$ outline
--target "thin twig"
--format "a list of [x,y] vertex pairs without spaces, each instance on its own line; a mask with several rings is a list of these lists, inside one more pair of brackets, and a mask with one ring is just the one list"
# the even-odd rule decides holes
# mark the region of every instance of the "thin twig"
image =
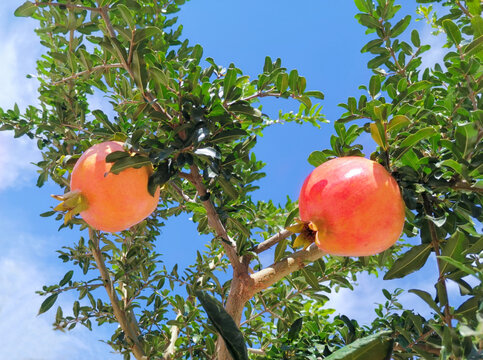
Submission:
[[115,289],[114,284],[111,279],[109,272],[105,264],[103,255],[100,249],[98,236],[94,230],[89,229],[89,235],[93,245],[91,250],[98,269],[99,269],[103,283],[110,300],[113,310],[115,316],[126,336],[126,338],[136,359],[141,360],[147,360],[143,348],[140,343],[135,330],[130,324],[126,311],[122,310],[120,306],[120,302]]
[[53,86],[56,86],[68,81],[73,80],[80,77],[84,75],[90,74],[96,71],[101,70],[113,68],[123,68],[123,65],[119,63],[115,63],[113,64],[106,64],[100,65],[93,67],[90,69],[79,72],[55,82],[52,83]]

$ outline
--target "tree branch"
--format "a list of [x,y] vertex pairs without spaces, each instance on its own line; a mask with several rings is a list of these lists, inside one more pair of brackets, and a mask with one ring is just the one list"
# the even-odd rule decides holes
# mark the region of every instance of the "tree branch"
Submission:
[[254,247],[251,251],[252,251],[258,254],[265,251],[275,245],[282,240],[287,238],[288,237],[293,233],[288,230],[282,230],[273,236]]
[[311,244],[307,249],[299,251],[255,273],[250,275],[250,298],[257,293],[267,288],[291,273],[304,267],[306,263],[316,261],[326,254],[326,253],[321,250],[314,244]]
[[108,270],[105,265],[104,258],[100,249],[99,240],[95,231],[89,228],[89,235],[93,245],[92,248],[92,253],[98,269],[99,269],[103,283],[110,300],[114,314],[122,329],[126,336],[126,338],[136,359],[141,360],[147,360],[147,358],[137,336],[136,331],[133,327],[128,315],[125,310],[121,309],[119,300]]
[[211,200],[209,199],[207,190],[203,183],[202,178],[196,165],[192,165],[189,178],[185,176],[195,187],[200,198],[207,200],[202,200],[202,204],[207,212],[208,222],[211,228],[215,230],[216,235],[222,238],[222,245],[229,260],[234,270],[235,274],[240,274],[247,273],[247,267],[242,264],[236,252],[236,245],[232,239],[230,239],[227,233]]
[[[148,91],[146,91],[143,87],[138,85],[139,89],[143,97],[148,103],[151,106],[157,111],[165,115],[168,119],[172,120],[172,117],[156,102],[156,98]],[[105,5],[104,7],[100,7],[100,13],[103,20],[106,25],[108,33],[111,38],[116,38],[116,33],[109,18],[108,9]],[[128,73],[131,78],[135,80],[134,74],[130,66],[126,61],[118,49],[116,47],[120,61],[121,59],[122,66]]]

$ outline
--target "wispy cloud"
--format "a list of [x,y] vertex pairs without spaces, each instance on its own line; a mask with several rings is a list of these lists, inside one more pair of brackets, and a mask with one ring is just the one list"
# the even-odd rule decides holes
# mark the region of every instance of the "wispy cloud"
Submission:
[[[92,332],[80,326],[69,332],[64,333],[51,329],[56,306],[47,313],[37,316],[37,312],[44,298],[35,293],[44,285],[54,283],[62,276],[59,272],[66,271],[48,265],[47,261],[52,259],[52,243],[60,243],[60,238],[48,238],[19,231],[17,220],[7,218],[3,213],[0,221],[3,230],[2,239],[10,239],[10,242],[2,241],[2,253],[0,257],[0,308],[0,355],[0,359],[23,360],[59,360],[68,358],[74,360],[97,359],[101,358],[116,360],[121,359],[120,355],[110,353],[109,346],[97,340],[108,337],[107,332],[102,329],[96,329]],[[59,297],[58,305],[62,305],[65,314],[69,314],[74,298],[69,293]]]
[[443,33],[436,35],[433,34],[434,30],[431,26],[426,23],[420,31],[421,40],[421,44],[426,44],[431,46],[431,49],[426,52],[422,54],[422,63],[420,67],[422,69],[428,68],[432,68],[438,63],[443,66],[443,61],[444,57],[449,50],[449,49],[443,47],[446,42],[446,35]]
[[8,189],[12,187],[19,187],[31,184],[34,180],[36,175],[36,168],[32,163],[40,160],[41,156],[34,142],[25,137],[18,139],[13,139],[13,132],[0,132],[0,155],[0,192]]

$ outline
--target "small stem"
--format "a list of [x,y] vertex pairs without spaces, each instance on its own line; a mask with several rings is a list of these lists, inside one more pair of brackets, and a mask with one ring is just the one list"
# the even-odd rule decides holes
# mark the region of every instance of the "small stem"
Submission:
[[[438,281],[441,285],[442,296],[439,296],[440,300],[443,299],[448,299],[448,297],[448,293],[446,285],[446,280],[444,275],[442,271],[442,266],[441,261],[439,257],[441,254],[438,236],[436,231],[435,224],[431,220],[427,220],[431,238],[431,243],[435,252],[436,257],[439,276]],[[430,199],[427,194],[423,194],[423,204],[425,213],[429,216],[434,216],[433,211]],[[450,312],[449,300],[446,300],[446,303],[444,307],[444,321],[450,329],[452,326],[451,322],[452,318]],[[439,289],[436,290],[439,291]]]
[[94,72],[100,70],[102,70],[114,68],[123,68],[123,65],[119,63],[115,63],[113,64],[106,64],[100,65],[93,67],[92,68],[72,75],[68,77],[62,79],[58,81],[52,83],[53,86],[56,86],[68,81],[73,80],[84,75],[93,73]]
[[468,9],[463,6],[459,0],[456,0],[456,3],[458,6],[466,16],[470,18],[470,19],[474,17],[473,16],[471,13],[469,13]]

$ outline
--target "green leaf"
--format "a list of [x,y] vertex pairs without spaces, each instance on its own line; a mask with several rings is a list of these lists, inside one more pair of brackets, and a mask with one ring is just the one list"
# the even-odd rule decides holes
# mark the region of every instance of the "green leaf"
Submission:
[[153,26],[147,26],[147,27],[139,29],[136,30],[134,37],[134,43],[138,43],[144,40],[149,38],[158,36],[160,37],[164,37],[164,33],[163,32],[160,28]]
[[357,14],[356,17],[362,25],[367,27],[376,29],[382,27],[381,23],[373,16],[368,14]]
[[432,250],[432,246],[429,244],[422,244],[413,247],[396,260],[384,277],[384,280],[389,280],[403,277],[423,267],[427,260]]
[[481,13],[481,11],[480,0],[465,0],[466,4],[471,15],[476,16],[480,15]]
[[54,215],[58,212],[54,211],[49,211],[42,213],[38,216],[45,217],[49,217]]
[[234,360],[249,360],[247,349],[243,335],[233,319],[225,310],[222,304],[213,297],[205,293],[197,290],[196,295],[207,314],[217,331],[224,340],[227,348]]
[[131,29],[134,29],[135,25],[135,23],[131,12],[128,7],[122,4],[119,4],[116,6],[120,13],[122,17],[126,22]]
[[128,152],[124,151],[114,151],[106,156],[106,162],[115,162],[121,159],[125,158],[130,157],[130,154]]
[[445,19],[444,21],[443,19],[442,25],[450,41],[456,45],[459,45],[462,39],[461,33],[458,27],[454,22],[449,19]]
[[385,150],[386,150],[387,146],[386,141],[384,130],[384,128],[380,122],[376,122],[378,123],[371,123],[370,126],[370,130],[371,136],[378,145]]
[[464,318],[473,319],[474,319],[478,310],[479,306],[478,298],[474,296],[470,298],[461,304],[455,312],[455,316]]
[[323,100],[324,98],[324,94],[320,91],[308,91],[304,92],[304,95],[307,96]]
[[[442,248],[442,256],[446,256],[456,260],[464,260],[463,252],[465,249],[465,237],[463,233],[459,231],[457,231],[447,240]],[[440,272],[443,274],[447,272],[450,264],[446,262],[442,262],[440,269]]]
[[454,266],[465,273],[469,275],[474,275],[472,276],[478,277],[478,273],[474,270],[466,265],[458,261],[447,256],[438,256],[438,258]]
[[236,188],[230,181],[226,180],[223,176],[218,176],[217,180],[226,195],[233,200],[236,200],[239,196],[239,194]]
[[262,116],[262,114],[260,110],[253,107],[249,104],[241,102],[237,102],[237,103],[231,105],[228,109],[231,112],[244,114],[256,117],[258,117],[258,118]]
[[129,168],[140,168],[144,166],[151,166],[151,161],[147,157],[140,155],[136,154],[135,156],[124,157],[116,161],[111,168],[110,172],[117,175],[122,171]]
[[411,16],[407,15],[397,23],[396,24],[390,31],[390,37],[394,38],[395,37],[399,36],[408,26],[409,25],[411,20]]
[[483,35],[481,35],[466,46],[464,50],[465,56],[465,57],[473,55],[483,51]]
[[390,59],[390,55],[388,54],[382,54],[374,58],[368,62],[367,67],[371,69],[376,68],[383,64]]
[[289,75],[288,82],[289,85],[292,90],[292,91],[296,91],[298,86],[298,77],[299,79],[298,71],[295,69],[291,71]]
[[378,93],[380,92],[381,88],[381,77],[378,75],[373,75],[370,80],[369,85],[369,92],[372,98],[375,98]]
[[478,131],[474,123],[470,123],[463,126],[457,126],[455,133],[455,141],[456,147],[461,153],[465,157],[471,153],[472,153],[477,143],[478,139]]
[[307,282],[312,288],[312,289],[317,290],[320,288],[318,279],[317,278],[310,269],[304,268],[301,269],[302,274]]
[[372,52],[371,50],[375,49],[379,49],[382,44],[383,44],[383,40],[381,39],[376,39],[369,41],[360,51],[362,52],[360,53],[369,52],[367,51]]
[[26,2],[17,8],[14,13],[14,16],[19,17],[28,17],[32,16],[35,12],[37,8],[32,2],[28,1],[26,1]]
[[370,12],[370,8],[368,6],[366,2],[366,0],[354,0],[356,6],[358,10],[362,12],[368,13]]
[[414,29],[411,33],[411,41],[415,47],[420,47],[421,44],[420,39],[419,33],[418,31]]
[[283,256],[289,243],[290,242],[286,239],[284,239],[280,241],[275,248],[274,255],[274,262],[276,262],[280,260]]
[[210,141],[213,143],[226,143],[234,141],[240,138],[240,137],[247,136],[248,134],[245,130],[241,129],[229,129],[231,130],[224,131],[211,138]]
[[422,290],[414,289],[410,289],[412,290],[408,290],[408,292],[413,293],[417,295],[424,301],[434,310],[437,312],[435,313],[441,314],[441,310],[440,309],[432,298],[430,294]]
[[428,138],[433,135],[437,132],[433,127],[427,127],[417,131],[417,132],[408,136],[401,142],[400,147],[404,148],[405,147],[410,147],[422,140]]
[[362,338],[358,339],[341,349],[324,358],[326,360],[384,360],[389,359],[392,353],[393,345],[393,339],[388,335],[392,335],[392,331],[381,331],[381,332]]
[[388,124],[387,127],[387,131],[397,131],[410,124],[410,121],[408,117],[404,115],[395,115]]
[[455,160],[451,159],[447,159],[437,164],[437,166],[444,166],[448,167],[452,169],[458,174],[462,174],[463,169],[463,165]]
[[63,278],[59,283],[59,287],[60,285],[61,287],[68,283],[72,278],[74,271],[71,270],[67,272]]
[[410,94],[417,91],[421,91],[426,89],[432,86],[432,83],[428,81],[423,80],[415,83],[408,87],[407,92],[408,90],[408,94]]
[[56,300],[57,300],[58,294],[55,294],[48,296],[42,303],[39,310],[39,311],[37,315],[39,315],[46,312],[47,311],[54,305]]
[[288,334],[288,338],[291,342],[292,341],[297,338],[302,328],[303,322],[303,318],[299,318],[295,320],[290,327]]
[[308,160],[308,162],[312,165],[316,167],[327,161],[327,157],[325,156],[323,152],[319,151],[314,151],[309,155]]
[[224,95],[226,98],[228,94],[236,84],[237,72],[232,63],[226,72],[223,84],[224,90]]
[[475,16],[471,19],[472,29],[473,27],[474,38],[477,38],[483,35],[483,18],[479,15]]

